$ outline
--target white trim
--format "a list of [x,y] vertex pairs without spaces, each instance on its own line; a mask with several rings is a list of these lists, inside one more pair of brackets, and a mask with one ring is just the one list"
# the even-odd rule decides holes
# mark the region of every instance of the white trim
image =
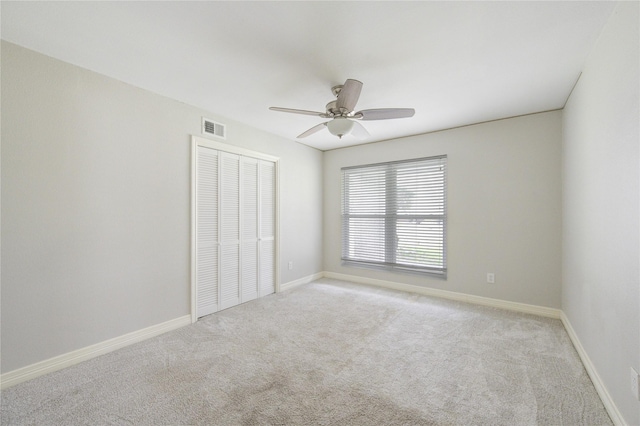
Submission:
[[230,153],[264,160],[274,162],[279,162],[279,157],[274,156],[229,144],[208,139],[193,135],[192,136],[192,143],[209,148]]
[[325,276],[323,271],[315,274],[304,277],[285,283],[281,284],[278,292],[284,291],[301,285],[307,284],[311,282],[319,279]]
[[274,233],[275,242],[274,247],[275,252],[274,255],[274,281],[275,279],[274,288],[275,292],[277,293],[281,291],[280,275],[280,166],[278,157],[274,162],[274,184],[275,196]]
[[324,271],[323,276],[327,278],[338,279],[358,283],[365,284],[424,295],[437,297],[481,305],[552,318],[559,319],[561,314],[561,310],[557,309],[508,301],[437,289],[394,282],[350,275]]
[[325,271],[322,275],[327,278],[336,279],[414,293],[460,301],[503,309],[558,319],[560,319],[582,362],[603,404],[613,423],[617,426],[628,426],[598,374],[596,369],[582,345],[569,320],[562,310],[539,306],[501,300],[436,289],[356,276]]
[[190,193],[191,199],[190,205],[191,209],[190,214],[191,223],[190,248],[190,299],[191,301],[190,310],[191,323],[195,323],[197,320],[197,304],[195,287],[196,277],[196,247],[194,243],[196,236],[196,209],[197,157],[197,144],[192,137],[191,150],[191,172]]
[[[559,319],[561,320],[597,392],[614,424],[618,426],[628,426],[607,390],[565,313],[560,310],[538,306],[500,300],[436,289],[324,271],[281,284],[278,290],[280,292],[323,278],[336,279],[425,295],[460,301]],[[79,363],[185,326],[192,323],[192,315],[187,315],[64,354],[15,370],[0,375],[0,389],[4,389],[35,378]]]
[[0,375],[0,388],[4,389],[17,384],[79,363],[147,339],[160,335],[187,325],[191,324],[191,315],[186,315],[181,317],[136,331],[86,347],[23,367]]
[[568,318],[564,312],[561,312],[561,320],[593,384],[603,404],[613,423],[617,426],[625,426],[627,425],[624,419],[607,390],[603,382],[599,376],[596,369],[580,341]]

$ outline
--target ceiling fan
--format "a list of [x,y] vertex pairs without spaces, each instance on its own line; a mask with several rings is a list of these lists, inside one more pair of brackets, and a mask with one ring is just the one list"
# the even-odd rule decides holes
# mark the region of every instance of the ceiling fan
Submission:
[[326,104],[326,112],[322,112],[276,107],[270,107],[269,110],[316,116],[323,118],[328,118],[332,120],[316,125],[296,137],[303,138],[322,130],[325,126],[333,134],[340,138],[349,133],[358,138],[365,138],[369,136],[369,132],[356,120],[381,120],[411,117],[415,114],[415,110],[411,108],[394,108],[368,109],[355,112],[353,111],[359,98],[363,83],[353,79],[347,79],[344,84],[332,87],[332,92],[338,98]]

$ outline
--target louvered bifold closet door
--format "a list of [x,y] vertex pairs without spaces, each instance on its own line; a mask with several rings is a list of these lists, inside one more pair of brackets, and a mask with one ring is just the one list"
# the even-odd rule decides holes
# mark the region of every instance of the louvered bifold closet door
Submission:
[[220,261],[220,309],[224,309],[240,303],[240,182],[240,156],[220,151],[221,162],[219,207],[221,216],[220,225],[220,248],[221,252]]
[[218,238],[218,176],[219,172],[218,161],[218,151],[203,147],[198,147],[197,158],[196,193],[198,204],[196,211],[196,263],[196,316],[200,317],[218,311],[218,278],[219,263]]
[[271,161],[269,155],[257,153],[255,157],[237,151],[247,151],[230,147],[232,152],[213,146],[203,146],[197,143],[194,152],[194,213],[193,274],[195,317],[198,318],[275,292],[276,232],[276,184],[277,162]]
[[259,183],[260,187],[259,214],[260,219],[259,224],[259,247],[260,297],[275,292],[275,163],[267,161],[259,160]]
[[242,157],[241,164],[241,187],[242,185],[241,198],[242,202],[241,207],[242,214],[241,219],[241,230],[242,234],[241,251],[241,303],[258,298],[259,293],[258,282],[258,223],[259,219],[258,206],[258,160],[253,158],[246,157]]

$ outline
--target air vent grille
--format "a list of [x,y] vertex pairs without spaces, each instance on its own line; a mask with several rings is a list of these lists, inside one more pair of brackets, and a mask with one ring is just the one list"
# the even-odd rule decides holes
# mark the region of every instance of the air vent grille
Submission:
[[223,139],[226,139],[226,132],[225,125],[220,123],[215,122],[209,119],[203,117],[202,124],[202,133],[208,135]]

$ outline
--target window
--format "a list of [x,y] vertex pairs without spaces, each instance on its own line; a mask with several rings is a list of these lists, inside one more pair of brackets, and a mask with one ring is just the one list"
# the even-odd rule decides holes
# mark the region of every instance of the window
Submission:
[[342,168],[342,263],[348,265],[427,273],[446,278],[446,156],[435,157]]

